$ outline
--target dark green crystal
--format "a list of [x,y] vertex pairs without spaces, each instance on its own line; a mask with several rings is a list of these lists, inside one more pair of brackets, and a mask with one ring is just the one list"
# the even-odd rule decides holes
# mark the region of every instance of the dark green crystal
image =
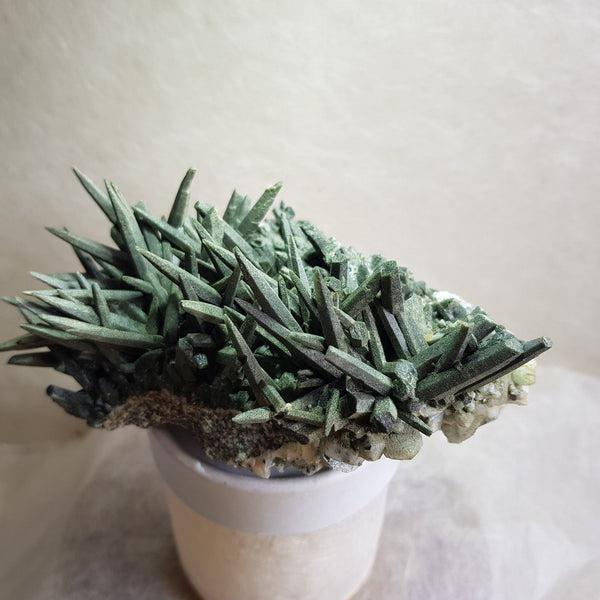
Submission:
[[[525,342],[494,322],[480,307],[474,309],[456,297],[439,296],[395,262],[377,256],[367,257],[341,245],[308,222],[295,220],[292,209],[282,204],[266,217],[282,187],[279,183],[267,189],[256,203],[234,191],[221,218],[215,208],[197,201],[195,218],[187,214],[194,171],[190,168],[181,183],[167,219],[152,216],[143,202],[130,206],[111,182],[102,190],[78,170],[74,172],[89,195],[107,217],[115,248],[60,229],[48,228],[51,233],[72,246],[83,270],[75,273],[31,274],[52,289],[26,292],[27,298],[3,298],[22,313],[26,334],[0,344],[0,351],[24,351],[8,360],[14,365],[48,367],[72,376],[82,389],[73,391],[50,385],[48,395],[68,413],[86,419],[91,426],[111,428],[129,423],[145,426],[168,424],[186,427],[203,441],[207,455],[243,464],[242,456],[251,457],[295,443],[314,443],[327,459],[327,448],[337,447],[352,455],[375,456],[389,438],[389,452],[395,456],[402,430],[411,430],[411,437],[433,433],[429,417],[438,410],[449,410],[455,398],[464,398],[463,407],[488,384],[499,380],[552,346],[547,337]],[[308,472],[315,466],[300,465]]]

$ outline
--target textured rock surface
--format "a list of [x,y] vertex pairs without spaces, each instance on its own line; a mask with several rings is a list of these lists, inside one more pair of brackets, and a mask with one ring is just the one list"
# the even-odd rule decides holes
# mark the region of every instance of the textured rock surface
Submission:
[[[95,427],[175,425],[191,431],[200,441],[209,457],[254,469],[268,477],[271,465],[293,466],[311,474],[324,466],[359,465],[363,459],[375,460],[383,453],[399,459],[413,458],[420,446],[419,434],[430,435],[439,425],[453,442],[469,438],[479,426],[496,417],[501,405],[524,398],[523,384],[536,379],[532,360],[552,346],[547,337],[523,342],[484,312],[450,293],[432,290],[405,268],[379,255],[367,256],[344,246],[307,221],[296,220],[294,210],[282,203],[267,217],[283,184],[268,187],[256,202],[234,191],[221,217],[213,206],[196,201],[194,217],[187,215],[195,169],[188,170],[177,192],[167,219],[152,217],[143,201],[131,206],[113,183],[106,181],[103,190],[75,168],[75,175],[109,222],[112,246],[52,227],[47,230],[71,246],[82,266],[77,272],[32,275],[50,288],[4,299],[22,313],[26,334],[0,344],[0,351],[19,352],[8,359],[12,365],[49,368],[73,377],[80,390],[50,385],[46,393],[67,412]],[[292,449],[302,443],[309,449]]]

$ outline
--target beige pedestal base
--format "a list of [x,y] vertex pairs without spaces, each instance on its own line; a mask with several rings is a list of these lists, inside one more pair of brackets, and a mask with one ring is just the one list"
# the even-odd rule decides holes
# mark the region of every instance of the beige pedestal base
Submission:
[[231,529],[200,516],[168,490],[168,500],[176,542],[182,565],[191,583],[204,600],[347,600],[359,589],[369,575],[376,554],[385,508],[386,491],[354,515],[329,527],[308,533],[291,535],[263,535]]

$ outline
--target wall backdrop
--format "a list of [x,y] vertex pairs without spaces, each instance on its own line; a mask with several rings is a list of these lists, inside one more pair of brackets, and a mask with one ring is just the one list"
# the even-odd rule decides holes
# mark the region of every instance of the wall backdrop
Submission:
[[[49,224],[108,241],[104,219],[69,172],[73,164],[98,181],[113,179],[131,203],[144,199],[155,213],[165,213],[188,166],[198,168],[192,198],[223,207],[234,187],[257,198],[265,187],[283,179],[282,199],[345,244],[398,260],[431,286],[451,290],[480,306],[523,338],[549,335],[556,347],[541,360],[597,374],[600,355],[598,340],[600,188],[600,5],[590,0],[514,2],[396,2],[387,0],[302,2],[224,0],[219,2],[173,1],[4,1],[0,6],[0,198],[1,208],[0,294],[13,295],[37,285],[27,271],[56,272],[77,265],[67,246],[43,230]],[[3,396],[0,436],[9,440],[15,431],[34,439],[42,433],[76,426],[44,397],[44,386],[60,376],[2,365]],[[19,315],[9,306],[0,307],[0,338],[18,336]]]

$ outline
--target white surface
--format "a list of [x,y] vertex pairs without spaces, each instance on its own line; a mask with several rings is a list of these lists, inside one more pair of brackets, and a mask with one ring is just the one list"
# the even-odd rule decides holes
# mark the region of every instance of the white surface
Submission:
[[[600,595],[600,522],[597,517],[600,495],[597,458],[600,454],[600,380],[560,369],[541,369],[527,407],[508,406],[498,421],[482,427],[473,438],[460,445],[448,445],[440,433],[427,440],[420,454],[412,461],[401,463],[397,476],[392,481],[381,544],[372,575],[354,600],[431,600],[439,598],[471,600],[589,600]],[[31,446],[7,445],[1,448],[0,596],[28,600],[102,600],[106,598],[158,600],[193,600],[177,561],[160,480],[152,462],[146,432],[128,429],[65,442]],[[100,449],[94,470],[89,467],[91,453]]]
[[385,458],[375,462],[365,464],[351,473],[324,471],[312,477],[299,476],[295,477],[273,478],[268,481],[258,477],[245,477],[221,470],[194,458],[184,451],[166,429],[150,431],[150,444],[158,469],[169,488],[182,501],[203,517],[232,529],[261,534],[300,534],[327,527],[352,516],[380,495],[388,485],[398,467],[398,462]]

